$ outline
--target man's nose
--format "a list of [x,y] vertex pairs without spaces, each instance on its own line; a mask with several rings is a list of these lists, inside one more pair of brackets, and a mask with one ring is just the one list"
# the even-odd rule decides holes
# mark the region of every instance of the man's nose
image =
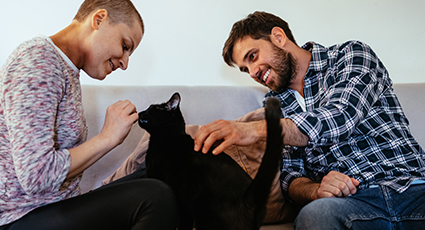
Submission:
[[250,78],[256,79],[256,74],[253,70],[252,72],[249,72],[249,75],[252,77]]
[[256,79],[258,79],[258,76],[260,72],[258,68],[253,68],[252,66],[248,66],[250,67],[246,67],[248,68],[248,72],[251,77],[251,78]]

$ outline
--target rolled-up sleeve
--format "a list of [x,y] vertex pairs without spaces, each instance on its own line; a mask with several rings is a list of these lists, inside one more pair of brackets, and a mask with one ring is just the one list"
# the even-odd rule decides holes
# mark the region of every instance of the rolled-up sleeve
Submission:
[[285,147],[282,152],[283,156],[282,161],[282,166],[280,178],[282,190],[284,195],[289,199],[290,199],[288,192],[289,186],[292,182],[294,180],[297,178],[301,177],[305,177],[307,176],[306,172],[304,168],[304,161],[302,156],[297,151],[293,151],[293,147],[289,146],[285,146]]

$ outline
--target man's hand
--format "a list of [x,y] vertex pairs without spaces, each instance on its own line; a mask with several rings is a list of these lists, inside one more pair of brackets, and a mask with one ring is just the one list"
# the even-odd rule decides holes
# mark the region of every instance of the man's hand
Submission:
[[[252,144],[258,141],[265,141],[267,137],[267,132],[266,121],[262,120],[249,122],[242,122],[222,120],[217,120],[213,122],[202,126],[195,137],[195,151],[200,151],[202,147],[202,153],[207,153],[212,146],[218,142],[223,141],[213,150],[213,154],[217,155],[233,144],[242,146]],[[309,138],[301,132],[292,120],[288,119],[281,119],[283,142],[286,144],[294,146],[306,146],[308,142]]]
[[331,197],[345,197],[356,193],[356,188],[359,184],[359,181],[346,175],[336,171],[331,171],[323,178],[321,183],[312,182],[309,178],[303,177],[296,178],[289,186],[289,195],[293,200],[302,205],[305,205],[312,201],[320,198]]
[[323,178],[317,191],[318,198],[331,197],[346,197],[357,192],[355,187],[359,185],[359,181],[353,178],[351,178],[346,175],[336,171],[331,171]]
[[218,145],[213,151],[213,154],[217,155],[232,145],[247,145],[252,144],[259,140],[265,140],[266,136],[266,125],[265,120],[260,121],[248,122],[241,122],[222,120],[218,120],[211,123],[205,125],[200,128],[195,138],[195,151],[201,151],[201,147],[203,153],[207,153],[210,149],[216,142],[221,141]]

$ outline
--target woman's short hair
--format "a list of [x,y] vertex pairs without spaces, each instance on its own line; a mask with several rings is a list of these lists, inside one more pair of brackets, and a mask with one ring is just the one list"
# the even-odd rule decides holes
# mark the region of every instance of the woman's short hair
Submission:
[[296,44],[295,40],[289,27],[288,23],[282,19],[274,15],[269,13],[256,11],[245,18],[239,21],[234,24],[228,38],[225,43],[222,55],[225,61],[229,66],[233,66],[235,63],[232,56],[235,43],[239,41],[248,36],[254,39],[262,39],[270,41],[271,30],[275,27],[280,27],[285,33],[289,40],[290,40]]
[[80,7],[74,19],[80,22],[84,21],[90,14],[97,10],[102,9],[108,10],[107,11],[110,19],[112,23],[123,23],[130,27],[132,27],[135,21],[137,20],[142,28],[142,32],[144,33],[144,24],[142,19],[139,13],[133,4],[130,0],[85,0]]

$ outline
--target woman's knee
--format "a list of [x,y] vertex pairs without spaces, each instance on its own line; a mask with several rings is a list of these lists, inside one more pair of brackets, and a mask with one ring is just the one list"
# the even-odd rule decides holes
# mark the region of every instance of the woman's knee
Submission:
[[163,182],[159,180],[153,179],[139,179],[141,180],[137,180],[133,181],[130,192],[139,197],[142,199],[144,199],[148,200],[152,202],[168,202],[175,203],[175,198],[173,190],[166,184]]
[[140,220],[134,225],[139,227],[134,229],[154,229],[148,226],[156,226],[155,229],[170,229],[170,227],[175,228],[177,223],[178,211],[176,199],[172,190],[169,186],[161,181],[152,179],[144,179],[139,183],[135,183],[138,184],[136,190],[140,189],[141,195],[139,203],[138,212],[135,219]]

